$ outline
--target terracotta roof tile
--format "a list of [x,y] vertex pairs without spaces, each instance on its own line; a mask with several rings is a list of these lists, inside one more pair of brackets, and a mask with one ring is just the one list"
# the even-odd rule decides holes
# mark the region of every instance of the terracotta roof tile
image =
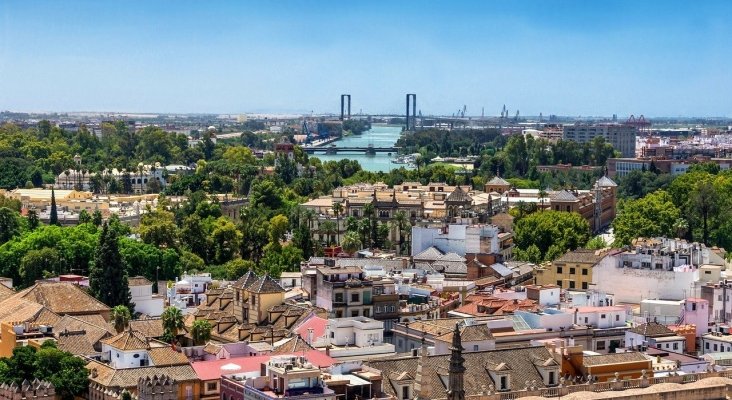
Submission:
[[110,338],[102,340],[102,343],[120,350],[141,350],[148,349],[149,345],[147,339],[141,333],[127,328],[126,330]]
[[261,293],[265,294],[270,293],[284,293],[285,291],[277,281],[267,274],[255,281],[247,287],[247,290],[256,293]]
[[33,285],[15,294],[10,298],[21,298],[25,300],[32,301],[45,306],[55,313],[60,315],[67,314],[97,314],[101,312],[109,312],[110,308],[87,293],[77,285],[67,282],[40,281]]
[[149,355],[153,365],[157,367],[177,365],[188,365],[189,361],[187,357],[183,354],[174,350],[170,347],[164,347],[153,348],[147,351]]
[[136,277],[132,277],[128,278],[128,286],[130,287],[137,286],[141,286],[152,285],[152,282],[151,282],[146,278],[142,276],[134,276]]
[[[154,366],[135,368],[115,369],[109,366],[96,361],[93,361],[86,365],[90,373],[90,380],[108,388],[136,388],[139,379],[164,374],[179,382],[195,381],[197,378],[196,374],[191,365],[181,365],[158,367]],[[96,371],[96,376],[93,375]]]
[[638,352],[625,352],[621,353],[605,354],[600,355],[586,356],[583,359],[583,366],[594,366],[612,364],[625,363],[632,362],[647,361],[647,358],[642,354]]

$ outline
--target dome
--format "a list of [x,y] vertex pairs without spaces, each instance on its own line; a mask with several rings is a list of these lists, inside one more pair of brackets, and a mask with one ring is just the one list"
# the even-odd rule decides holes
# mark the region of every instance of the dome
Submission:
[[235,371],[240,369],[242,368],[238,365],[233,363],[229,363],[222,366],[221,369],[225,371]]
[[215,131],[217,130],[215,126],[211,125],[213,126],[210,126],[206,129],[209,131]]

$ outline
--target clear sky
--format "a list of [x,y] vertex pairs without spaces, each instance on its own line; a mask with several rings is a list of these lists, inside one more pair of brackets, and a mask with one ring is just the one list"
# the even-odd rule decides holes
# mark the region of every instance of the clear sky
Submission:
[[352,94],[352,112],[385,113],[403,112],[405,93],[415,93],[422,114],[449,114],[466,105],[468,114],[497,115],[504,103],[513,115],[518,108],[522,115],[565,115],[732,116],[732,23],[732,1],[603,1],[599,0],[525,1],[368,1],[364,0],[228,2],[220,1],[46,1],[0,0],[0,110],[38,111],[203,112],[228,113],[255,112],[338,112],[340,93]]

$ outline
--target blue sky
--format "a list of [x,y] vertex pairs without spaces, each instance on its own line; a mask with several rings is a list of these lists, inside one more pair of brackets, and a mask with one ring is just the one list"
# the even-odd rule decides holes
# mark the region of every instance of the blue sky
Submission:
[[732,1],[442,1],[273,1],[251,2],[200,1],[38,1],[0,0],[0,110],[37,111],[217,112],[338,112],[340,93],[351,93],[353,112],[403,112],[405,93],[417,93],[418,107],[425,114],[449,114],[466,105],[469,114],[498,115],[503,104],[522,115],[555,114],[563,115],[732,116],[732,27],[727,18],[732,14]]

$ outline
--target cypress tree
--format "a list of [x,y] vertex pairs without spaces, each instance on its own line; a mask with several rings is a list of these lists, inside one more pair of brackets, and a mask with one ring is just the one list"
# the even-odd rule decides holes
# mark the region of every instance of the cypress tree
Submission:
[[122,305],[132,309],[131,298],[128,285],[128,276],[119,250],[118,243],[117,234],[114,229],[110,229],[107,222],[104,222],[98,245],[95,253],[95,257],[90,269],[90,291],[94,297],[111,307]]
[[58,219],[57,209],[55,197],[55,192],[53,188],[52,187],[51,206],[50,215],[50,219],[49,224],[52,225],[60,225]]

